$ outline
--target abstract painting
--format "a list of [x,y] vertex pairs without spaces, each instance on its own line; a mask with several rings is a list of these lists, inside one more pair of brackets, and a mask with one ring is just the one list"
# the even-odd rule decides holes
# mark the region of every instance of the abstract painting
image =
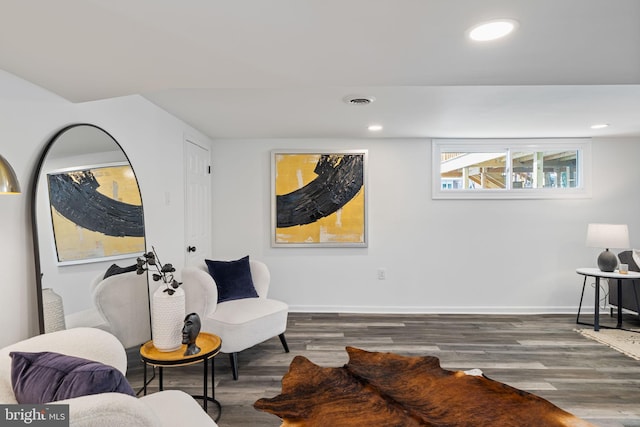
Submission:
[[320,246],[341,247],[348,246],[367,247],[366,216],[366,165],[367,151],[338,151],[326,152],[320,151],[298,152],[276,151],[272,152],[272,246],[301,247],[315,247]]
[[120,163],[49,172],[47,175],[50,207],[58,265],[85,263],[134,256],[145,251],[143,210],[137,180],[130,165],[126,163]]

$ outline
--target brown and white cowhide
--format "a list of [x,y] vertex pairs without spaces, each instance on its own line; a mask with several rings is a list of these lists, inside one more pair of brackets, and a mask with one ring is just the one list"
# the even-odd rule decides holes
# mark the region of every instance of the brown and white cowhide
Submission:
[[369,352],[348,346],[349,361],[343,368],[321,368],[302,356],[295,357],[282,381],[282,393],[274,398],[257,400],[254,405],[256,409],[277,415],[283,420],[282,427],[325,427],[358,426],[409,427],[413,426],[508,427],[585,427],[593,425],[561,409],[544,399],[482,376],[467,375],[463,372],[442,369],[436,357],[408,357],[390,353]]

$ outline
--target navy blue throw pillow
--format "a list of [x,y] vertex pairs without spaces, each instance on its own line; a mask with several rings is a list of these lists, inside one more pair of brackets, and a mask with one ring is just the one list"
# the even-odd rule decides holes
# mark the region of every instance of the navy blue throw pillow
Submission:
[[117,369],[99,362],[52,352],[39,352],[35,353],[21,352],[11,352],[12,362],[11,376],[13,389],[18,403],[23,404],[42,404],[82,396],[110,392],[117,392],[135,396],[134,391],[122,373]]
[[218,303],[226,301],[248,298],[257,298],[258,296],[253,283],[250,269],[249,256],[233,261],[219,261],[205,260],[210,274],[213,278],[216,284],[218,291]]

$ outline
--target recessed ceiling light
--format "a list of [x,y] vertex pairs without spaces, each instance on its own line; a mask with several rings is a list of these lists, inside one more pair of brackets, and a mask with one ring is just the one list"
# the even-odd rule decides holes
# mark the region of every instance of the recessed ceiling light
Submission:
[[591,129],[601,129],[606,128],[610,125],[608,124],[604,124],[604,123],[602,124],[595,124],[591,126]]
[[468,30],[468,36],[475,41],[491,41],[506,36],[518,27],[518,22],[512,19],[497,19],[490,21],[481,23]]
[[353,95],[349,95],[345,97],[344,96],[343,101],[346,103],[350,105],[368,105],[372,103],[376,100],[376,98],[372,96]]
[[383,126],[378,124],[373,124],[369,126],[368,125],[368,130],[373,132],[380,131],[383,129]]

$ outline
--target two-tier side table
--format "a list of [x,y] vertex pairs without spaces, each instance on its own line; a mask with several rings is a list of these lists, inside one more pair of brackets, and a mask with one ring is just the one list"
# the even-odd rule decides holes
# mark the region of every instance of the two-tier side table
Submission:
[[[141,358],[144,363],[144,384],[143,388],[145,396],[147,392],[147,364],[159,369],[159,391],[163,391],[163,368],[185,366],[203,362],[204,369],[203,380],[203,395],[192,396],[197,399],[202,399],[203,403],[203,408],[207,413],[208,407],[208,402],[213,402],[218,407],[218,414],[215,421],[219,420],[221,413],[221,405],[215,398],[214,357],[219,353],[221,346],[221,338],[213,334],[201,332],[196,339],[196,344],[201,350],[198,354],[184,356],[186,345],[183,345],[177,350],[169,352],[162,352],[155,348],[152,340],[143,344],[140,349],[140,354]],[[208,395],[208,360],[211,360],[211,396]]]

